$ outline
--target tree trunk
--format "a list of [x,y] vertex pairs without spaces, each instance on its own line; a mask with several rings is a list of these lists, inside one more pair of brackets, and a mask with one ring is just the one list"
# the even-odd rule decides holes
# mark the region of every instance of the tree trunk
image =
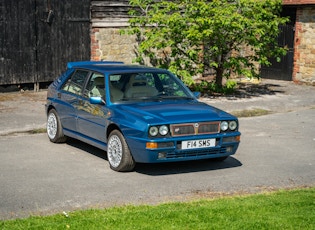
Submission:
[[219,66],[216,70],[216,85],[220,88],[222,88],[223,84],[223,74],[224,70],[222,66]]

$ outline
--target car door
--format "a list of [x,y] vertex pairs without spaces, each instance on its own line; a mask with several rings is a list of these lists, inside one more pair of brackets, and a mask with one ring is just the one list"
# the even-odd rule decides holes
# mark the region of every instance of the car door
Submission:
[[105,79],[103,74],[98,73],[94,72],[91,75],[83,91],[83,95],[79,98],[79,102],[80,106],[78,107],[77,114],[78,118],[77,122],[78,128],[79,133],[89,140],[96,142],[101,142],[105,143],[106,139],[105,130],[107,119],[109,115],[109,112],[105,105],[97,104],[90,104],[90,97],[102,97],[105,103]]
[[58,98],[60,103],[56,106],[64,131],[73,133],[77,133],[77,110],[80,105],[79,104],[78,97],[82,96],[82,91],[86,80],[90,72],[86,70],[79,70],[74,71],[74,72],[65,82],[61,87],[58,94]]

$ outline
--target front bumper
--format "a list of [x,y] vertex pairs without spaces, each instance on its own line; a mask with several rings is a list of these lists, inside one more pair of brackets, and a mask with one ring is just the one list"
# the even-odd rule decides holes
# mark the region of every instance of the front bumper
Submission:
[[[171,138],[164,138],[152,140],[152,139],[147,140],[145,139],[138,139],[133,137],[127,138],[127,142],[129,146],[131,152],[136,162],[147,163],[172,162],[183,161],[198,160],[203,159],[218,158],[235,154],[238,148],[240,141],[241,132],[234,132],[227,134],[205,135],[196,137],[196,136],[183,137]],[[210,139],[215,139],[215,146],[211,147],[190,149],[182,149],[182,141],[193,140],[197,140]],[[153,146],[158,146],[153,148],[146,144],[149,143],[157,143]]]

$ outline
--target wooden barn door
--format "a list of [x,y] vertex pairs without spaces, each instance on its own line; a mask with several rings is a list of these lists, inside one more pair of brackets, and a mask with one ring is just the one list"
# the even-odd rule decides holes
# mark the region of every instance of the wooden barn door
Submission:
[[294,47],[293,48],[294,40],[294,26],[292,25],[284,25],[286,26],[281,26],[280,30],[280,34],[278,38],[278,44],[282,47],[287,47],[288,49],[287,53],[285,56],[281,57],[281,61],[277,62],[275,58],[271,58],[269,61],[272,63],[271,66],[262,66],[261,69],[261,77],[263,78],[281,80],[291,81],[292,79],[293,69]]
[[36,0],[37,15],[38,15],[36,35],[37,39],[37,50],[36,54],[37,60],[37,65],[38,81],[41,82],[50,81],[57,77],[66,67],[66,63],[70,61],[90,60],[90,0],[62,0],[64,1],[56,0]]
[[62,0],[0,0],[0,29],[1,33],[0,42],[0,85],[10,84],[33,83],[46,82],[54,80],[66,67],[66,63],[70,61],[83,60],[90,60],[90,0]]
[[280,27],[280,33],[278,37],[278,45],[282,47],[287,47],[288,49],[287,54],[281,58],[281,62],[277,62],[275,58],[271,58],[269,61],[273,64],[269,67],[263,66],[261,68],[261,77],[264,78],[280,80],[292,81],[294,54],[294,35],[296,16],[296,8],[292,7],[287,7],[283,6],[283,9],[281,15],[285,17],[289,17],[290,20],[288,24]]
[[30,82],[34,82],[36,79],[35,75],[36,67],[35,62],[36,64],[35,46],[36,48],[35,26],[34,22],[35,18],[34,0],[21,0],[17,1],[7,0],[0,0],[0,78],[0,85],[9,84],[14,84]]

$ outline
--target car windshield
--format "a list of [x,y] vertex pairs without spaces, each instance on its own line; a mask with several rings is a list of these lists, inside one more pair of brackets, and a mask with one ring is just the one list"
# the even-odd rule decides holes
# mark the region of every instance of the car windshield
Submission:
[[163,72],[164,73],[148,72],[143,72],[139,73],[113,74],[109,76],[110,84],[110,92],[111,102],[125,102],[144,101],[179,100],[190,100],[194,99],[192,94],[183,84],[178,78],[173,75]]

